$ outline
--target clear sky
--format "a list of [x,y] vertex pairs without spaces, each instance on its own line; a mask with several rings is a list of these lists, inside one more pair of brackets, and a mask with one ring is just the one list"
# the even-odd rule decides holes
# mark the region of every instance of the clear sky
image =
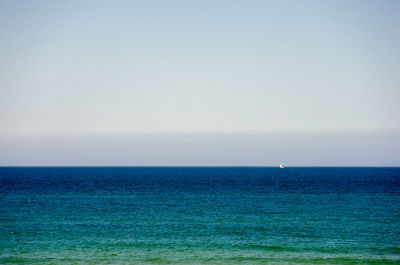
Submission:
[[[0,4],[0,146],[0,164],[39,164],[76,163],[105,164],[117,156],[120,160],[129,148],[129,159],[125,159],[125,164],[217,164],[274,164],[265,150],[287,150],[274,145],[290,138],[292,146],[314,146],[312,161],[303,161],[300,154],[291,156],[295,164],[338,165],[342,164],[373,165],[400,165],[400,140],[400,1],[318,1],[31,1],[2,0]],[[228,149],[213,160],[212,150],[196,145],[181,149],[163,146],[156,138],[165,141],[167,135],[203,135],[203,142],[212,143],[208,135],[236,135],[237,140],[231,142],[221,139],[213,144]],[[242,162],[229,156],[235,142],[241,141],[239,135],[275,135],[267,141],[256,137],[258,144],[241,144],[250,153]],[[337,142],[338,155],[318,160],[320,142],[291,137],[287,135],[320,135],[328,145],[336,139],[348,139]],[[148,156],[144,162],[134,153],[137,139],[148,135],[159,135],[152,140],[147,140],[140,150],[170,150],[169,154]],[[86,145],[113,151],[92,161],[79,146]],[[350,149],[356,135],[370,135],[357,145],[364,149]],[[188,150],[202,154],[188,161],[184,159]],[[68,152],[62,142],[73,141],[75,149]],[[176,140],[176,146],[188,146],[183,138]],[[78,159],[68,160],[73,152],[79,153]],[[352,154],[344,161],[338,158],[341,154]],[[117,149],[108,143],[118,138]],[[278,160],[288,160],[284,151]],[[364,157],[366,151],[372,152],[368,159]],[[264,151],[251,153],[262,146]]]

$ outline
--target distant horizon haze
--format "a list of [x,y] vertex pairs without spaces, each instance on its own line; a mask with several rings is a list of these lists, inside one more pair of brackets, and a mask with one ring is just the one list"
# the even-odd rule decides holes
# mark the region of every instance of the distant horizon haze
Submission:
[[396,135],[346,135],[255,135],[222,135],[191,135],[177,134],[161,135],[97,135],[75,136],[32,137],[16,137],[0,138],[0,166],[278,166],[281,162],[288,166],[400,166],[400,136]]

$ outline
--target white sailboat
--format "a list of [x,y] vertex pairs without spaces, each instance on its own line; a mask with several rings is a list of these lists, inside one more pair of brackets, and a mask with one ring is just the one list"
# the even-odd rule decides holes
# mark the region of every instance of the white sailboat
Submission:
[[281,162],[279,167],[281,168],[284,168],[283,162],[282,164]]

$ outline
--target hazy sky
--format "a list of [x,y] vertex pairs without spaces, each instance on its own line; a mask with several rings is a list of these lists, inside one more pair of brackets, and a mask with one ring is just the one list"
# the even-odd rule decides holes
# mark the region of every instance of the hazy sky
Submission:
[[[75,139],[76,146],[90,135],[103,135],[97,144],[122,156],[124,148],[132,147],[134,141],[118,142],[118,150],[104,143],[104,139],[132,134],[191,134],[218,134],[237,135],[241,134],[278,135],[374,135],[393,149],[400,148],[398,139],[386,138],[382,135],[400,135],[400,1],[215,1],[4,1],[0,2],[0,142],[3,146],[0,156],[0,163],[30,163],[34,157],[10,156],[12,150],[21,152],[33,148],[36,158],[43,154],[42,145],[21,145],[21,139],[36,139],[49,148],[62,149],[59,145],[51,145],[53,137],[69,137]],[[391,164],[400,163],[399,153],[382,152],[379,158],[367,160],[378,165],[389,158]],[[202,161],[229,163],[229,154],[221,154],[222,160],[211,160],[206,150]],[[341,152],[346,153],[353,138],[349,136],[345,142],[341,142]],[[340,164],[339,158],[313,163]],[[147,141],[147,149],[157,148],[157,141]],[[353,154],[355,163],[368,164]],[[80,163],[93,160],[80,155]],[[260,140],[260,146],[266,149],[265,140]],[[247,163],[259,161],[255,155]],[[149,156],[148,164],[158,160]],[[305,141],[299,140],[292,143],[302,145]],[[58,162],[67,158],[60,155]],[[51,161],[44,157],[41,162]],[[137,161],[132,158],[127,164]]]

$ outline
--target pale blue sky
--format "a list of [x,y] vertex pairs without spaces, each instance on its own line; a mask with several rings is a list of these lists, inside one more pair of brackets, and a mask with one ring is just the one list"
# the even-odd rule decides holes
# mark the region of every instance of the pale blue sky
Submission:
[[[150,134],[196,134],[321,135],[376,135],[376,139],[389,135],[399,135],[400,129],[400,1],[12,1],[2,0],[0,6],[0,135],[3,143],[10,143],[10,137],[25,139],[70,136]],[[385,138],[386,144],[398,147],[398,142]],[[348,144],[342,144],[344,153]]]

